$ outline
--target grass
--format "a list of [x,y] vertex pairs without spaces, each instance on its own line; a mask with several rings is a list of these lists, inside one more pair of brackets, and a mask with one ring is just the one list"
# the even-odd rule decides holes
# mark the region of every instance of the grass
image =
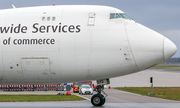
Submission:
[[0,95],[0,102],[22,102],[37,101],[69,101],[82,100],[86,100],[82,98],[75,95]]
[[[155,97],[167,99],[174,100],[180,100],[180,87],[154,87],[153,90],[154,95],[150,95],[150,96]],[[152,88],[150,87],[125,87],[127,88],[121,87],[117,87],[113,89],[115,89],[125,91],[139,94],[143,95],[147,95],[147,96],[149,95],[147,94],[152,92]],[[164,94],[165,92],[165,96]]]
[[171,71],[180,71],[180,66],[176,66],[162,65],[157,65],[148,69],[161,69]]

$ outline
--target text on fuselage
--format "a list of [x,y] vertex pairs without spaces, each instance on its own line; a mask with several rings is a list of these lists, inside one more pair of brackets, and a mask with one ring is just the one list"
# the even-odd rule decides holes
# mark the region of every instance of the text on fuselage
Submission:
[[[44,26],[46,25],[41,25],[38,23],[34,23],[32,26],[33,30],[30,32],[35,33],[49,33],[50,31],[54,33],[78,33],[81,31],[80,26],[81,25],[63,25],[60,23],[57,25],[50,25]],[[27,26],[23,26],[20,24],[19,24],[15,26],[14,25],[14,24],[9,25],[11,26],[5,27],[0,27],[0,32],[1,34],[6,33],[27,33],[28,29],[28,27]]]
[[[32,29],[31,34],[42,33],[50,33],[48,32],[55,33],[79,33],[81,31],[80,27],[82,26],[78,25],[63,25],[60,23],[57,25],[50,25],[44,26],[46,25],[40,25],[39,23],[35,23],[32,25]],[[41,38],[37,36],[38,37],[28,38],[16,38],[12,39],[11,37],[5,37],[2,42],[5,45],[13,45],[11,44],[16,45],[45,45],[43,44],[51,45],[55,44],[55,39],[51,37],[47,38]],[[20,24],[19,24],[15,26],[14,25],[14,24],[9,25],[11,26],[5,27],[0,27],[0,33],[3,34],[3,33],[7,34],[11,34],[16,33],[14,34],[22,33],[24,34],[28,32],[28,26],[23,26]]]

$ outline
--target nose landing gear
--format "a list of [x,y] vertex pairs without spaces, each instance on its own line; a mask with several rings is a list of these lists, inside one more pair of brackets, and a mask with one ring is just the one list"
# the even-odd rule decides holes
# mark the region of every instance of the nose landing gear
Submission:
[[[98,93],[97,94],[93,95],[91,99],[91,103],[95,106],[100,106],[104,105],[105,101],[106,101],[105,97],[109,96],[103,91],[104,87],[104,85],[98,85],[100,86],[96,86],[98,87],[94,90]],[[103,96],[101,93],[102,91],[104,94]],[[105,95],[105,96],[104,97],[104,95]]]

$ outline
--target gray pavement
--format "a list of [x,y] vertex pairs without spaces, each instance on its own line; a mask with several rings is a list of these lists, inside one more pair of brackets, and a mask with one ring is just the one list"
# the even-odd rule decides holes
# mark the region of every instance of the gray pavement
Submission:
[[[152,97],[146,96],[144,96],[137,94],[127,92],[113,89],[107,89],[103,90],[108,94],[108,97],[106,97],[106,102],[109,103],[180,103],[180,101],[176,101],[164,99]],[[89,99],[91,99],[91,95],[80,95]]]
[[[89,103],[64,103],[48,102],[35,102],[37,103],[33,102],[7,102],[9,103],[2,102],[4,103],[0,103],[0,107],[3,108],[96,108]],[[99,108],[180,108],[180,104],[178,103],[162,103],[164,104],[160,103],[106,103],[105,105],[101,107],[96,107]]]
[[[123,91],[121,91],[113,89],[106,89],[104,90],[108,95],[108,97],[106,99],[106,103],[101,107],[97,107],[100,108],[141,108],[146,108],[168,108],[172,107],[173,108],[180,108],[180,101],[175,101],[164,99],[157,98],[145,96],[140,95]],[[72,93],[73,95],[77,95],[83,97],[88,100],[78,101],[65,101],[45,102],[0,102],[0,108],[66,108],[94,108],[90,102],[91,96],[93,95],[80,95],[77,93]],[[36,91],[34,92],[0,92],[0,94],[43,94],[41,95],[50,94],[56,94],[59,92],[57,91]]]
[[[104,91],[109,95],[106,99],[106,103],[101,107],[97,107],[100,108],[171,108],[180,108],[180,101],[175,101],[164,99],[157,98],[146,96],[144,96],[132,93],[117,90],[113,89],[105,89]],[[167,86],[171,86],[169,87],[175,86],[179,86],[180,88],[180,73],[176,72],[168,72],[148,71],[144,71],[133,74],[124,76],[111,79],[111,83],[110,86],[113,87],[124,87],[124,86],[128,87],[133,87],[137,86],[139,87],[150,86],[149,79],[152,75],[154,78],[154,85],[157,86],[163,86],[161,87]],[[0,108],[65,108],[94,108],[90,102],[91,96],[93,95],[79,95],[77,92],[76,94],[72,93],[74,95],[82,96],[87,100],[79,101],[66,101],[44,102],[0,102]],[[26,91],[22,92],[0,92],[0,94],[43,94],[41,95],[50,94],[56,94],[60,92],[58,91],[34,91],[36,92],[29,91]]]
[[[147,71],[143,71],[136,73],[123,76],[110,79],[110,86],[113,87],[125,87],[123,86],[130,87],[149,87],[151,86],[150,81],[150,77],[153,77],[154,85],[156,87],[180,87],[180,72],[166,71],[150,70],[145,70]],[[92,82],[96,83],[95,81]],[[109,86],[108,84],[107,86]]]

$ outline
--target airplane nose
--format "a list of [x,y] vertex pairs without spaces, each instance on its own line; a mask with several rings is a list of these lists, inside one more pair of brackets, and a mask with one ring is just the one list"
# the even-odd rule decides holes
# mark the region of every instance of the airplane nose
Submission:
[[136,25],[130,24],[126,25],[127,35],[129,40],[129,44],[134,58],[134,62],[136,63],[137,67],[139,70],[143,70],[148,68],[154,65],[161,63],[165,61],[171,57],[176,53],[177,49],[176,45],[171,41],[167,38],[160,34],[138,23],[134,24]]
[[165,38],[164,41],[164,59],[167,60],[171,57],[177,52],[177,48],[175,44],[170,40],[167,38]]

